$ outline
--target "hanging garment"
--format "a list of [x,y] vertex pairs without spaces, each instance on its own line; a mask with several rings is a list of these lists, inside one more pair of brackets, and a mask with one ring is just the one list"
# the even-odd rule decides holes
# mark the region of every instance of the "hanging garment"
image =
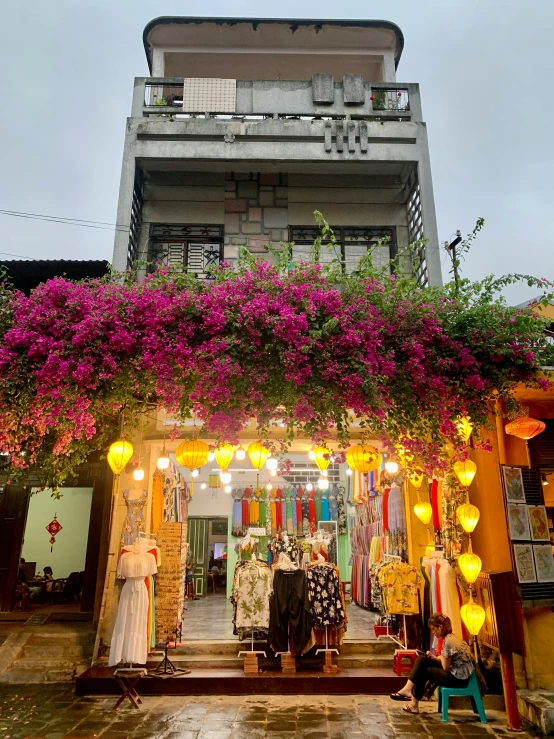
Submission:
[[287,570],[275,569],[273,582],[274,596],[271,602],[269,635],[273,649],[277,652],[289,652],[293,654],[302,653],[312,637],[313,622],[305,572],[301,570]]
[[323,520],[322,515],[322,500],[321,491],[317,491],[315,495],[315,506],[316,524]]
[[270,610],[270,601],[273,591],[273,578],[271,570],[263,563],[250,561],[236,571],[233,584],[232,599],[236,606],[235,625],[237,633],[243,638],[251,636],[253,630],[258,634],[262,631],[267,632],[269,628]]
[[328,548],[328,561],[333,564],[338,566],[337,539],[335,535],[336,534],[332,534],[330,540]]
[[338,517],[338,534],[346,534],[347,532],[346,510],[344,492],[344,486],[339,486],[337,495]]
[[288,490],[286,496],[285,500],[286,510],[286,531],[289,536],[295,535],[295,531],[293,526],[292,505],[292,491]]
[[321,508],[322,506],[321,515],[321,521],[329,521],[330,519],[328,493],[328,491],[323,491],[322,493]]
[[243,535],[242,514],[242,501],[238,498],[234,498],[233,502],[232,513],[232,536],[239,536]]
[[329,493],[328,499],[329,505],[329,520],[338,521],[338,504],[335,492],[335,489]]
[[431,486],[431,500],[433,519],[433,525],[434,529],[440,531],[441,527],[440,520],[439,506],[438,497],[438,481],[433,478]]
[[297,490],[293,486],[291,494],[291,508],[292,524],[293,534],[297,535],[298,531],[297,500]]
[[299,537],[303,535],[303,522],[302,501],[302,497],[303,491],[300,487],[297,491],[296,510],[297,522],[296,529],[296,533]]
[[284,534],[287,532],[287,521],[286,500],[283,492],[281,490],[280,509],[280,520],[281,530]]
[[439,576],[441,600],[441,612],[448,616],[451,620],[453,632],[458,637],[462,637],[462,626],[456,574],[452,566],[445,560],[441,560],[440,565]]
[[407,529],[404,498],[404,494],[399,486],[393,483],[388,496],[388,520],[389,542],[389,553],[400,557],[405,561],[407,558]]
[[391,562],[380,567],[378,573],[378,580],[382,590],[386,614],[419,614],[419,599],[418,595],[422,577],[416,567],[400,562]]
[[310,563],[307,568],[306,573],[308,588],[308,593],[311,606],[314,626],[322,627],[335,628],[343,626],[346,613],[342,602],[340,576],[336,567],[328,564]]
[[311,491],[309,495],[308,512],[309,518],[310,532],[313,534],[316,530],[316,523],[315,500],[315,492]]
[[244,491],[242,501],[242,522],[243,530],[247,531],[250,523],[249,506],[250,489],[246,488]]
[[453,475],[449,475],[442,483],[442,515],[441,540],[446,558],[451,559],[456,557],[462,553],[464,540],[467,536],[464,531],[456,515],[456,509],[461,505],[466,502],[466,495],[465,491],[459,484]]
[[125,579],[120,598],[115,626],[113,631],[108,664],[112,666],[125,662],[140,664],[146,664],[149,646],[148,631],[149,607],[148,591],[144,579],[157,573],[156,558],[149,552],[140,553],[128,552],[122,555],[119,562],[117,574],[120,579]]
[[162,471],[156,468],[153,475],[152,500],[151,521],[152,519],[151,530],[156,534],[159,526],[159,525],[164,519],[164,506],[163,483],[164,477]]
[[139,532],[146,530],[144,511],[144,507],[148,498],[148,491],[144,491],[138,498],[129,498],[129,490],[124,490],[123,495],[127,508],[127,513],[123,523],[120,544],[120,549],[126,546],[132,545],[139,537]]
[[302,532],[304,536],[310,536],[309,508],[309,498],[307,493],[305,493],[302,498],[301,504],[302,506]]
[[250,526],[257,527],[259,526],[260,512],[260,506],[259,499],[255,491],[251,496],[250,506],[249,511],[249,518]]

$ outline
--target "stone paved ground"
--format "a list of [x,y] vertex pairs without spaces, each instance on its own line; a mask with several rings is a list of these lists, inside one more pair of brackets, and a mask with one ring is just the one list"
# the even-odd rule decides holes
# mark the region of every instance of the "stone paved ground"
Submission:
[[[424,704],[424,713],[419,717],[411,717],[402,713],[400,705],[385,697],[363,696],[293,696],[145,697],[141,711],[126,707],[113,712],[114,698],[75,698],[72,684],[59,684],[48,686],[0,686],[0,739],[91,739],[97,737],[108,739],[250,739],[261,737],[272,739],[292,739],[296,737],[307,739],[451,739],[462,736],[487,739],[507,739],[512,735],[505,728],[505,717],[502,713],[488,712],[489,723],[485,726],[478,723],[470,711],[454,711],[448,724],[442,724],[436,713],[436,703]],[[536,733],[517,734],[523,739],[531,739]]]

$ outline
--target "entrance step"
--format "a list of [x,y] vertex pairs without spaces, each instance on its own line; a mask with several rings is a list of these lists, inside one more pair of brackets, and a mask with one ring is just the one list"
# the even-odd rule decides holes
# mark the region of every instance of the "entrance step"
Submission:
[[62,682],[69,682],[75,679],[75,677],[89,669],[90,662],[68,662],[62,659],[56,660],[43,660],[41,661],[21,659],[16,661],[9,671],[3,675],[1,679],[1,683],[14,684],[36,684]]

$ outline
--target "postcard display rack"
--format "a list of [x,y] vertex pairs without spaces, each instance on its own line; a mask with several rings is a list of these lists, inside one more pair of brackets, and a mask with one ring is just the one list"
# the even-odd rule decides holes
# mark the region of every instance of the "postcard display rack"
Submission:
[[548,520],[540,474],[536,471],[525,467],[500,465],[513,567],[523,607],[554,606],[554,559],[549,533]]

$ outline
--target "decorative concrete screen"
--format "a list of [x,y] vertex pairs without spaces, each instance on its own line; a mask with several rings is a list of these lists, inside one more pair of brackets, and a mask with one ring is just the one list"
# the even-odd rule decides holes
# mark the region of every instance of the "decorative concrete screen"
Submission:
[[236,109],[236,79],[186,78],[184,82],[183,99],[183,111],[189,113],[204,113],[208,112],[219,113],[234,113]]

